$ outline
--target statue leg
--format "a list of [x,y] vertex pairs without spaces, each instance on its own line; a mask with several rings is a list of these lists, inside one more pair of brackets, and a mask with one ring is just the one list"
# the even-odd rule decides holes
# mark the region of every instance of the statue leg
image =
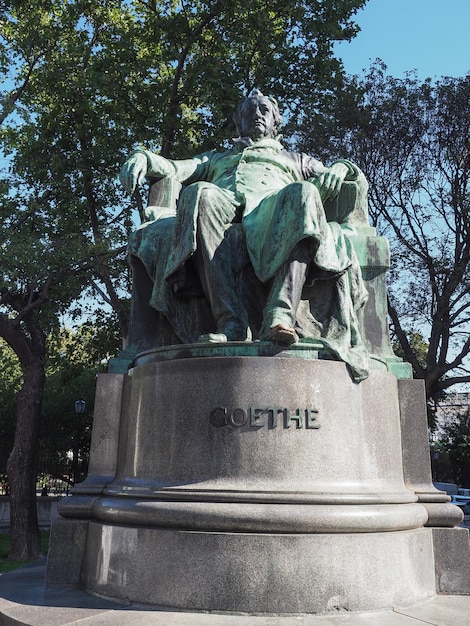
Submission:
[[240,287],[241,264],[246,253],[240,244],[242,239],[227,236],[230,228],[237,227],[234,223],[241,221],[241,209],[231,201],[223,191],[209,183],[200,183],[196,237],[196,251],[194,258],[203,289],[208,300],[217,326],[215,334],[202,335],[199,341],[243,341],[247,339],[248,317],[242,302]]
[[307,240],[301,240],[294,248],[287,261],[283,263],[272,279],[272,284],[263,314],[263,322],[259,338],[279,343],[290,344],[295,342],[298,338],[294,328],[298,306],[300,302],[309,264],[311,252],[311,246]]

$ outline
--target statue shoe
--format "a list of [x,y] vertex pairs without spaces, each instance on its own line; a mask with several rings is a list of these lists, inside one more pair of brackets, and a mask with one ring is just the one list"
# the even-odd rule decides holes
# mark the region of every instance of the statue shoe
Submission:
[[228,339],[227,335],[223,333],[209,333],[201,335],[198,339],[198,343],[227,343]]
[[286,345],[290,345],[298,341],[299,338],[297,334],[294,329],[283,324],[278,324],[275,326],[270,328],[268,332],[266,339],[271,342]]
[[198,339],[198,343],[215,343],[238,342],[247,341],[247,335],[246,331],[241,331],[236,329],[230,328],[226,328],[228,329],[223,329],[219,332],[215,333],[210,333],[201,335]]

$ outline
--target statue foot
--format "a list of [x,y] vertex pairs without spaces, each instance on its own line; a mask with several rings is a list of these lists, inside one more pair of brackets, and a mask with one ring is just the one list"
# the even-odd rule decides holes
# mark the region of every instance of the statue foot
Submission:
[[270,328],[267,334],[266,340],[276,343],[286,345],[290,345],[298,341],[299,338],[297,334],[294,329],[283,324],[278,324],[275,326]]
[[246,327],[235,323],[226,323],[217,333],[211,333],[200,335],[197,342],[204,343],[215,343],[238,342],[247,341],[247,331]]

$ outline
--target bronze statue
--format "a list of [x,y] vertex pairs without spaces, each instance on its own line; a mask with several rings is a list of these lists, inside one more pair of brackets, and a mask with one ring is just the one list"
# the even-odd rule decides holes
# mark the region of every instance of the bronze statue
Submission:
[[[239,135],[231,148],[223,152],[211,151],[186,160],[169,160],[143,149],[136,150],[121,169],[121,181],[130,194],[145,179],[175,179],[183,185],[175,213],[167,212],[143,227],[131,241],[130,252],[143,262],[154,286],[150,304],[168,319],[180,341],[221,342],[259,339],[286,345],[318,338],[338,357],[351,363],[351,350],[364,359],[365,350],[359,333],[356,312],[367,297],[354,250],[348,238],[354,231],[354,223],[368,224],[365,203],[367,183],[361,171],[349,160],[339,160],[328,168],[311,156],[286,151],[280,137],[281,116],[275,100],[256,91],[241,101],[234,116]],[[209,310],[209,320],[197,329],[191,328],[193,315],[189,309],[182,315],[178,309],[188,307],[188,300],[203,295]],[[345,198],[340,198],[345,181],[351,181]]]

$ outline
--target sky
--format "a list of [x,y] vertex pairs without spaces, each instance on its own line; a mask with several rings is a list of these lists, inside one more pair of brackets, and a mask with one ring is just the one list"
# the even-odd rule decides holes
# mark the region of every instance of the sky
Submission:
[[470,0],[369,0],[363,9],[357,12],[354,20],[362,30],[350,43],[342,42],[335,46],[336,55],[342,58],[347,74],[360,74],[363,69],[368,69],[375,58],[380,58],[388,66],[388,74],[398,78],[403,78],[406,71],[416,70],[419,79],[436,78],[443,76],[461,77],[470,72]]

